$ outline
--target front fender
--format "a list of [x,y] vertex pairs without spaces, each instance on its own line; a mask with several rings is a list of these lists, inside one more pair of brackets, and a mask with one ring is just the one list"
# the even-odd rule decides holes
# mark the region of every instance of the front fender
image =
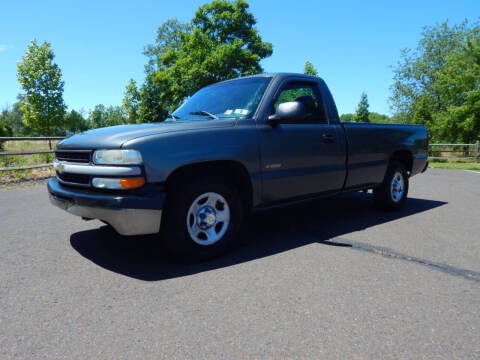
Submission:
[[186,165],[204,162],[223,160],[234,160],[243,164],[254,182],[260,170],[257,139],[254,120],[240,123],[232,127],[215,128],[195,130],[154,135],[131,140],[124,144],[122,148],[133,148],[139,150],[143,157],[146,176],[148,182],[157,183],[165,182],[170,174],[177,169]]

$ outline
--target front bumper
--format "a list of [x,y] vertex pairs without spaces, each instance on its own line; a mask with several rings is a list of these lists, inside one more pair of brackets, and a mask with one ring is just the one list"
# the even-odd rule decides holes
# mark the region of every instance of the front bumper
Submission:
[[102,220],[114,227],[117,232],[122,235],[137,235],[159,233],[163,206],[165,201],[165,193],[161,188],[155,187],[145,187],[140,190],[123,194],[95,191],[88,189],[74,188],[63,186],[55,178],[50,180],[47,185],[51,203],[56,206],[72,214],[85,218]]

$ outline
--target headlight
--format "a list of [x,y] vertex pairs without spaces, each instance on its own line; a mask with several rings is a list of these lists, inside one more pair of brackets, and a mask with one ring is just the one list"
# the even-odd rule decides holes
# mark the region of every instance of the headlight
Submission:
[[95,164],[108,165],[135,165],[142,164],[142,158],[140,153],[136,150],[126,149],[120,150],[98,150],[94,152],[93,156],[93,160]]

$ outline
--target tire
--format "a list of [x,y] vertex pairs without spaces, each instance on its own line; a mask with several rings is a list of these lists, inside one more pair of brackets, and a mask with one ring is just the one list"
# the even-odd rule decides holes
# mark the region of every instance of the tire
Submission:
[[406,167],[402,162],[392,161],[389,165],[386,175],[382,184],[373,190],[373,195],[374,201],[377,207],[384,210],[391,211],[400,210],[404,205],[408,194],[409,182],[408,173]]
[[224,253],[231,247],[240,228],[243,216],[243,208],[238,191],[232,183],[225,178],[212,173],[205,173],[195,179],[183,181],[169,189],[166,207],[162,221],[162,237],[169,251],[175,256],[190,261],[201,261],[216,257]]

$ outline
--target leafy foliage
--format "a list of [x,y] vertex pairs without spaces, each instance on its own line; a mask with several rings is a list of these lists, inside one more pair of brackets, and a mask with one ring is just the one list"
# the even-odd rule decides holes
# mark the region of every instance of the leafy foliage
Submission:
[[393,122],[391,118],[387,115],[374,112],[369,112],[369,117],[368,115],[369,122],[374,123],[388,123]]
[[53,62],[54,54],[49,43],[44,42],[40,45],[37,44],[36,40],[32,40],[21,62],[17,64],[17,73],[18,79],[24,91],[24,101],[20,106],[24,115],[23,119],[26,125],[37,131],[43,135],[51,136],[58,128],[62,126],[65,110],[65,106],[63,100],[63,89],[64,83],[61,78],[61,71],[57,64]]
[[[0,137],[5,137],[12,136],[12,130],[6,120],[6,116],[7,110],[4,110],[0,116]],[[3,151],[3,143],[4,142],[0,141],[0,151]]]
[[[391,123],[396,122],[387,115],[375,112],[369,112],[368,118],[368,122],[375,123]],[[348,114],[344,114],[340,115],[340,121],[345,122],[349,122],[356,121],[355,118],[356,114],[350,113],[346,113]]]
[[304,74],[306,74],[314,76],[318,76],[318,74],[317,70],[316,70],[311,62],[307,61],[305,64],[304,69]]
[[434,27],[425,27],[422,33],[422,37],[414,51],[407,49],[402,51],[401,59],[394,70],[394,78],[395,82],[392,87],[391,103],[395,113],[394,118],[400,122],[407,123],[425,124],[428,128],[433,141],[462,142],[474,142],[480,137],[480,28],[478,24],[470,26],[466,21],[459,25],[449,26],[446,22]]
[[25,125],[23,121],[23,114],[21,110],[21,104],[24,98],[20,95],[16,97],[18,101],[10,107],[3,109],[0,115],[0,121],[3,121],[6,125],[7,128],[11,129],[12,136],[26,136],[35,134],[33,130]]
[[315,94],[311,88],[307,87],[300,87],[302,88],[298,88],[284,89],[280,94],[274,105],[275,109],[277,108],[279,104],[286,102],[289,102],[296,101],[298,98],[307,96],[315,99]]
[[90,125],[91,128],[95,128],[111,126],[126,124],[128,123],[128,119],[125,113],[121,107],[117,106],[110,106],[106,107],[102,104],[100,104],[95,106],[89,117]]
[[146,80],[140,89],[138,113],[141,122],[162,121],[168,113],[172,112],[187,98],[203,87],[219,81],[263,72],[259,62],[272,54],[272,44],[262,41],[255,26],[256,20],[248,10],[249,6],[245,0],[228,1],[224,0],[216,0],[204,5],[197,10],[193,19],[188,24],[183,24],[174,19],[169,20],[159,27],[155,44],[148,46],[145,52],[149,59],[146,69]]
[[154,80],[154,72],[147,73],[145,82],[140,89],[139,96],[140,98],[138,110],[139,122],[161,122],[167,117],[168,113],[166,110],[166,106],[162,100],[161,95],[162,94],[160,86]]
[[433,127],[438,138],[467,143],[472,143],[480,139],[480,37],[478,33],[476,37],[470,36],[467,39],[465,44],[460,52],[454,54],[447,59],[445,66],[440,73],[437,83],[437,87],[441,95],[441,101],[450,105],[444,110],[433,116],[437,120]]
[[65,128],[71,131],[76,132],[81,132],[89,129],[90,125],[88,121],[84,117],[81,113],[74,110],[69,111],[71,112],[65,114],[64,124]]
[[[10,128],[6,122],[0,118],[0,137],[3,137],[12,136],[12,132]],[[0,151],[4,150],[3,149],[3,144],[1,140],[0,142]]]
[[12,136],[12,131],[10,127],[8,125],[4,120],[0,119],[0,136],[4,137],[8,136]]
[[361,96],[361,98],[357,108],[356,113],[354,116],[354,121],[359,122],[370,122],[369,119],[369,106],[367,94],[364,91]]
[[350,122],[354,121],[354,115],[356,114],[348,113],[346,114],[341,114],[340,117],[340,121],[343,122]]
[[131,79],[125,90],[125,95],[122,103],[122,107],[126,114],[128,118],[128,122],[132,124],[138,122],[139,118],[139,107],[140,95],[137,89],[135,80]]

